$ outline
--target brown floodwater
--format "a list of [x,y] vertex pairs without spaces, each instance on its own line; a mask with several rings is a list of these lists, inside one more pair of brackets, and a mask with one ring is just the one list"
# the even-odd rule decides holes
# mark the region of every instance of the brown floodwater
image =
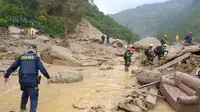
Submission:
[[[51,66],[47,69],[52,76],[58,72],[69,71],[81,73],[84,75],[84,80],[80,82],[67,84],[46,84],[46,79],[43,78],[42,83],[40,86],[39,101],[38,108],[38,112],[80,112],[85,110],[77,110],[73,108],[73,104],[80,104],[85,107],[91,106],[95,104],[102,104],[107,107],[123,98],[123,95],[125,91],[124,87],[120,84],[128,84],[130,80],[130,73],[125,73],[123,67],[124,66],[117,66],[112,70],[102,71],[97,68],[90,67],[86,68],[81,68],[82,69],[80,72],[80,68],[73,68],[58,66]],[[21,93],[17,84],[6,89],[6,91],[0,91],[0,112],[6,112],[13,111],[18,112],[19,108]],[[150,112],[174,112],[169,106],[166,102],[161,100],[157,102],[155,109]],[[4,84],[0,86],[5,86]],[[27,106],[29,109],[29,104]]]

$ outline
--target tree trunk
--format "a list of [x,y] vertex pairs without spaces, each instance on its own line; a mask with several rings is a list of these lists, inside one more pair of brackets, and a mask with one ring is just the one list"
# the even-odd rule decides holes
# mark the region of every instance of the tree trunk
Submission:
[[68,18],[65,18],[64,29],[64,35],[67,40],[68,37]]

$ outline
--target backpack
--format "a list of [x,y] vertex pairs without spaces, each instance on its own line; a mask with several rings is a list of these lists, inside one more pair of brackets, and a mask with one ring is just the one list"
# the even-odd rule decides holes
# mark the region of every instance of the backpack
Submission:
[[144,53],[145,53],[146,57],[147,56],[149,55],[149,51],[152,49],[148,48],[147,48]]
[[158,54],[162,54],[163,53],[163,49],[162,46],[157,46],[154,51],[156,55],[157,54],[158,56]]

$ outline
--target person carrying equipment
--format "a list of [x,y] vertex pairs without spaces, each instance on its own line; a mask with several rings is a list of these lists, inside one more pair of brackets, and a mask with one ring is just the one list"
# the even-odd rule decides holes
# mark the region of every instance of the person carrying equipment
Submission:
[[40,59],[37,55],[37,48],[35,45],[31,45],[28,50],[30,50],[27,53],[20,55],[16,61],[9,67],[4,76],[4,82],[7,83],[10,75],[13,72],[19,67],[19,82],[21,90],[23,91],[22,96],[21,103],[20,112],[24,112],[26,110],[26,106],[28,101],[29,96],[30,98],[30,112],[36,112],[38,103],[38,94],[39,90],[38,85],[40,82],[41,77],[39,76],[38,78],[38,70],[40,70],[43,75],[48,79],[47,82],[49,85],[50,81],[50,77],[48,73],[44,67]]
[[161,45],[168,44],[167,38],[166,40],[167,35],[164,35],[164,38],[161,39]]
[[147,63],[151,65],[153,65],[154,54],[153,49],[153,44],[150,44],[148,48],[145,50],[145,54],[147,58]]
[[166,50],[167,44],[165,44],[160,46],[159,47],[158,45],[154,51],[157,56],[158,56],[159,60],[159,64],[160,66],[164,64],[165,62],[166,54],[169,52]]
[[129,68],[131,64],[131,58],[133,54],[133,50],[135,50],[129,47],[126,52],[125,52],[123,57],[125,61],[125,71],[129,71]]

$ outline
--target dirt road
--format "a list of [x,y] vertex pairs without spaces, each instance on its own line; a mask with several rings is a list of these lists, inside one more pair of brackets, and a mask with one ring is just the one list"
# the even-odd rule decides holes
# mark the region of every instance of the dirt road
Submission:
[[[88,107],[97,104],[105,104],[108,109],[111,104],[115,103],[120,100],[124,96],[125,90],[123,86],[118,83],[125,84],[129,83],[130,79],[130,73],[125,73],[123,67],[124,66],[117,66],[112,70],[104,71],[100,71],[99,68],[73,68],[58,66],[51,66],[47,69],[51,75],[54,75],[56,72],[65,71],[81,72],[84,76],[84,80],[82,82],[67,84],[54,84],[46,85],[46,79],[43,78],[42,84],[40,86],[39,104],[38,108],[38,112],[82,112],[85,110],[77,110],[73,108],[72,104],[80,104],[84,107]],[[0,112],[6,112],[13,111],[18,112],[19,108],[21,93],[18,87],[18,83],[14,86],[10,86],[10,88],[6,88],[6,90],[11,90],[4,93],[6,91],[0,91]],[[165,101],[158,101],[155,110],[150,112],[174,112]],[[14,79],[13,83],[16,83],[17,76],[10,77]],[[0,84],[2,84],[2,80],[0,80]],[[0,86],[5,86],[4,84]],[[29,104],[27,107],[29,108]]]

